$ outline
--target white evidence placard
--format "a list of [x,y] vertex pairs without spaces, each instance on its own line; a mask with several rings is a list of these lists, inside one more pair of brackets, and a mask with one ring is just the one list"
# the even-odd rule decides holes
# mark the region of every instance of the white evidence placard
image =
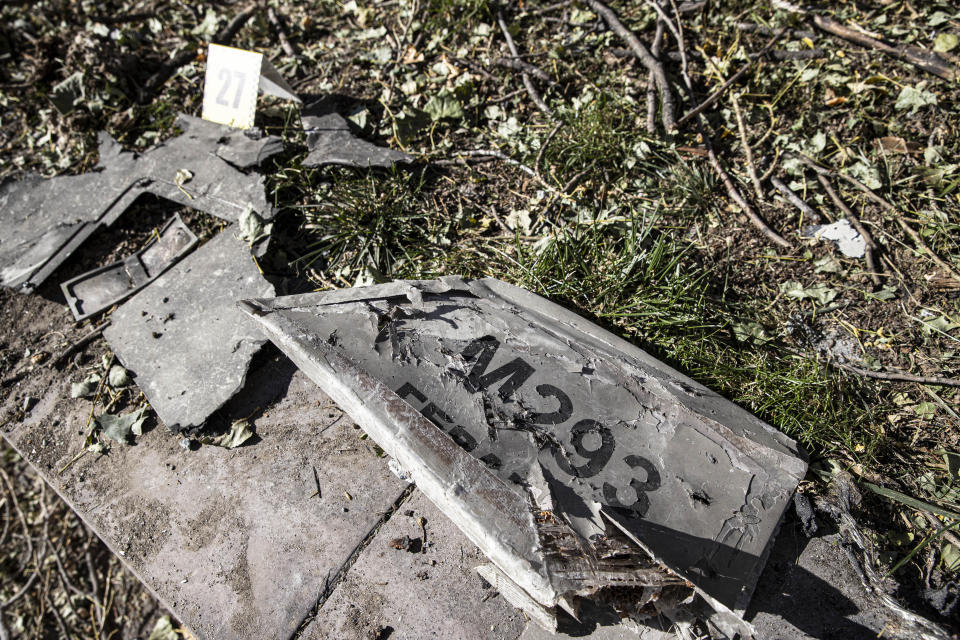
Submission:
[[210,43],[208,47],[202,113],[203,119],[243,129],[252,127],[254,122],[263,54]]

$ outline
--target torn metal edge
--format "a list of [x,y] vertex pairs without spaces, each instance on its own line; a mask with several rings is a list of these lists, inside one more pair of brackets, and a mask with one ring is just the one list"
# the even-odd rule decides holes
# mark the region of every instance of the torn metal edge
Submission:
[[[539,559],[540,553],[532,511],[526,499],[502,481],[384,383],[370,376],[322,340],[300,333],[279,315],[271,314],[266,300],[246,300],[238,303],[243,310],[258,320],[275,343],[388,453],[398,461],[428,498],[442,510],[485,555],[505,573],[517,577],[518,586],[538,602],[555,607],[559,596]],[[456,479],[451,491],[450,478]]]

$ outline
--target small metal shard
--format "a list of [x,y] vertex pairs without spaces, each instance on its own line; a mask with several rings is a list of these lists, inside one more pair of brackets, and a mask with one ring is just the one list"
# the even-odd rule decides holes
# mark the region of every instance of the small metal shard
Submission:
[[414,159],[408,154],[388,148],[378,146],[357,137],[351,132],[347,121],[337,113],[330,113],[322,116],[306,116],[302,118],[303,126],[307,134],[307,145],[310,152],[303,162],[303,166],[312,167],[335,164],[359,168],[391,168],[395,163],[410,163]]
[[825,225],[813,225],[805,228],[803,233],[805,237],[830,240],[834,242],[840,252],[849,258],[864,258],[867,244],[865,238],[854,229],[849,220],[842,218],[832,223]]
[[96,230],[113,224],[138,196],[149,193],[233,222],[250,207],[266,220],[276,213],[266,199],[263,176],[243,172],[234,167],[252,167],[280,150],[279,139],[273,136],[256,139],[238,131],[181,114],[176,121],[183,133],[142,153],[124,151],[116,140],[104,131],[99,134],[99,161],[97,169],[83,174],[45,179],[33,176],[0,184],[0,222],[5,230],[0,242],[0,285],[28,292],[33,291]]
[[90,271],[61,284],[61,289],[76,320],[81,321],[124,300],[137,292],[161,275],[165,270],[175,264],[196,246],[198,239],[176,214],[151,239],[144,248],[123,260]]
[[264,57],[261,63],[261,72],[259,80],[259,89],[264,93],[299,103],[303,103],[292,88],[268,59]]
[[267,339],[259,327],[236,308],[235,300],[252,295],[273,295],[273,286],[262,277],[246,243],[237,238],[237,226],[233,225],[185,258],[116,310],[104,335],[119,360],[130,372],[161,420],[171,429],[178,430],[200,425],[242,387],[251,359]]
[[414,281],[241,303],[265,327],[272,340],[410,474],[420,489],[473,541],[524,596],[513,598],[538,619],[560,607],[574,612],[581,597],[613,606],[624,617],[640,622],[652,616],[706,611],[712,626],[748,637],[752,630],[740,619],[762,570],[781,517],[807,467],[794,442],[750,414],[611,333],[534,294],[493,279],[465,281],[452,276],[435,281]]

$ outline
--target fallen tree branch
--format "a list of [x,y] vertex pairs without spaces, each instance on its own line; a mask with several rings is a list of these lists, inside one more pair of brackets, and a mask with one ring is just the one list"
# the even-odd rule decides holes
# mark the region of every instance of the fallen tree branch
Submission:
[[662,63],[654,56],[629,28],[622,23],[616,13],[608,6],[599,0],[585,0],[591,9],[602,17],[611,30],[627,44],[637,58],[654,76],[661,98],[661,116],[664,128],[668,133],[677,128],[675,99]]
[[821,221],[820,215],[808,204],[803,200],[791,189],[784,183],[779,178],[773,177],[771,183],[786,199],[791,204],[801,211],[812,223],[817,224]]
[[880,51],[893,57],[911,64],[924,71],[949,81],[960,80],[960,70],[936,53],[914,45],[894,44],[856,29],[847,26],[829,17],[813,13],[806,9],[783,0],[774,0],[774,6],[810,17],[814,25],[822,31],[858,45]]
[[[554,115],[552,110],[543,100],[539,93],[534,86],[527,71],[521,68],[521,77],[527,92],[537,107],[547,115],[553,117]],[[520,60],[520,55],[511,35],[504,19],[502,11],[498,11],[497,20],[514,60]]]
[[846,204],[839,196],[830,183],[829,179],[825,176],[818,173],[817,177],[827,194],[834,203],[847,218],[855,229],[865,239],[865,256],[871,279],[875,285],[879,286],[881,284],[876,263],[874,259],[874,252],[878,247],[867,230],[861,223],[858,217]]

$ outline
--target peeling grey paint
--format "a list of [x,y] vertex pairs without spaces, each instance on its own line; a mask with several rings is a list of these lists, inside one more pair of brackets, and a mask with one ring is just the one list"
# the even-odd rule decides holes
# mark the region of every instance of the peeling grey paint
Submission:
[[[97,169],[83,174],[44,179],[31,175],[20,181],[8,181],[0,185],[0,222],[5,230],[0,242],[0,285],[26,292],[32,292],[97,229],[112,225],[138,196],[149,193],[233,222],[249,207],[266,219],[274,217],[273,207],[266,200],[263,177],[237,170],[254,166],[282,149],[280,139],[274,136],[257,136],[181,114],[176,122],[184,133],[142,153],[124,151],[118,142],[105,132],[99,134],[99,161]],[[192,176],[187,180],[178,180],[178,174]]]
[[451,277],[433,281],[404,282],[332,292],[244,302],[243,307],[266,327],[272,340],[333,398],[410,474],[419,486],[526,596],[548,611],[560,607],[575,613],[579,597],[632,601],[623,614],[639,619],[660,613],[681,619],[692,610],[678,606],[695,587],[697,605],[716,612],[709,621],[725,633],[751,634],[737,615],[746,607],[784,512],[807,467],[794,442],[747,412],[619,338],[568,311],[526,291],[493,279],[467,281]]

